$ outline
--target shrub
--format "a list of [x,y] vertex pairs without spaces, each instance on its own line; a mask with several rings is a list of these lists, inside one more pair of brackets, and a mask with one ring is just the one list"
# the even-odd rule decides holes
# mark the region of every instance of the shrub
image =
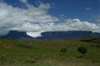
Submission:
[[87,51],[87,48],[85,47],[78,47],[78,52],[82,53],[83,56],[81,57],[84,57],[84,55]]
[[61,51],[63,53],[65,53],[67,50],[67,48],[61,48],[60,52]]

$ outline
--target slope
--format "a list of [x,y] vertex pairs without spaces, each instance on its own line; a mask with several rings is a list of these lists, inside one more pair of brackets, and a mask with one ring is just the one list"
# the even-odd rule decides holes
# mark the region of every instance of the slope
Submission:
[[[27,43],[16,41],[9,40],[5,39],[0,39],[0,66],[33,66],[31,65],[38,66],[36,65],[41,66],[67,66],[65,65],[74,66],[88,66],[86,65],[91,66],[99,66],[100,64],[100,49],[98,46],[97,48],[97,43],[93,42],[87,42],[82,40],[90,40],[95,39],[95,41],[98,40],[96,41],[100,40],[100,38],[79,38],[79,39],[63,40],[54,40],[33,42],[27,42]],[[80,58],[81,55],[82,54],[78,53],[77,49],[80,45],[81,46],[87,47],[88,51],[85,56],[84,58]],[[67,52],[63,55],[61,54],[60,49],[62,48],[67,48]]]

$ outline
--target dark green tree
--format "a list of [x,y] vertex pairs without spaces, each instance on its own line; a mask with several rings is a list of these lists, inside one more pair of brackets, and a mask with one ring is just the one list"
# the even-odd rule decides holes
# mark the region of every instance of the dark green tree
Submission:
[[78,47],[78,52],[82,53],[83,57],[82,55],[83,58],[86,52],[87,52],[87,48],[85,47]]

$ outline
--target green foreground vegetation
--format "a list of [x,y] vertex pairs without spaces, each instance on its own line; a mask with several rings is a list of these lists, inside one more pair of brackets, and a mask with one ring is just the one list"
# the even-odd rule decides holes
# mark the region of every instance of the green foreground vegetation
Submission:
[[[0,66],[99,66],[100,64],[100,48],[99,46],[100,38],[79,38],[79,39],[63,40],[57,40],[45,41],[29,42],[26,43],[22,42],[15,41],[4,39],[0,39]],[[82,54],[78,52],[77,48],[79,47],[82,46],[86,47],[88,51],[87,52],[83,58],[82,55]],[[68,50],[63,54],[61,51],[62,48],[66,48]]]

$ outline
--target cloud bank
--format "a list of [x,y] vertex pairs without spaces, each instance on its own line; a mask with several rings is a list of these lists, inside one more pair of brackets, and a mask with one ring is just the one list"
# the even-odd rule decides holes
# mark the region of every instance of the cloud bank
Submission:
[[48,11],[51,7],[49,3],[43,4],[45,3],[40,3],[40,5],[36,7],[35,6],[28,3],[28,0],[21,0],[19,1],[25,4],[27,8],[12,7],[14,6],[10,5],[6,4],[8,3],[0,2],[0,36],[1,36],[5,35],[9,33],[9,31],[14,30],[20,31],[24,31],[28,34],[27,35],[34,37],[36,37],[41,36],[41,32],[52,31],[74,31],[72,30],[79,31],[77,30],[85,31],[100,32],[100,25],[97,25],[97,24],[85,21],[81,21],[78,19],[65,19],[64,22],[58,22],[60,21],[57,17],[50,15]]

